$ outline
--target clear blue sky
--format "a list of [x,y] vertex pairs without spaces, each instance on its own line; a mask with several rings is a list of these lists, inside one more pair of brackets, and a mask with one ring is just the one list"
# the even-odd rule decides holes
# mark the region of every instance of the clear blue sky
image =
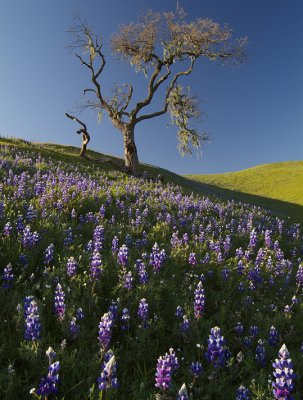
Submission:
[[[240,69],[224,68],[214,63],[200,62],[191,77],[183,83],[192,87],[192,91],[200,97],[202,110],[208,115],[201,125],[201,130],[209,132],[213,142],[206,145],[201,158],[180,157],[177,150],[176,130],[172,127],[167,128],[168,116],[146,121],[138,125],[136,136],[140,160],[181,173],[211,173],[232,171],[270,162],[303,159],[303,0],[182,0],[181,4],[187,12],[187,18],[208,17],[220,23],[228,22],[236,37],[248,35],[250,61]],[[134,21],[142,9],[167,10],[175,9],[176,0],[110,0],[55,0],[51,1],[31,0],[1,0],[0,19],[0,131],[2,135],[22,137],[33,141],[49,141],[66,144],[80,145],[80,137],[75,133],[76,125],[65,117],[64,112],[72,111],[74,104],[82,101],[82,90],[89,86],[89,78],[86,70],[65,47],[69,39],[66,29],[71,26],[73,14],[79,13],[102,35],[107,62],[104,84],[132,81],[134,75],[129,66],[118,62],[112,58],[108,44],[110,35],[122,24]],[[105,118],[99,126],[96,121],[96,115],[89,111],[80,116],[86,123],[93,136],[89,147],[105,153],[123,156],[122,135]],[[146,83],[143,77],[136,75],[138,92],[144,90]]]

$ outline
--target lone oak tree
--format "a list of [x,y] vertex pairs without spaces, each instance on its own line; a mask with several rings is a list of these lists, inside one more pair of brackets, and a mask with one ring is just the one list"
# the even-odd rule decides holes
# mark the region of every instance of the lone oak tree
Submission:
[[[139,162],[135,139],[135,128],[140,122],[169,113],[172,121],[178,128],[179,150],[181,154],[192,154],[193,148],[199,148],[203,142],[207,139],[207,135],[198,131],[190,126],[191,121],[199,118],[200,114],[197,97],[191,95],[189,89],[185,89],[179,84],[180,78],[191,74],[197,60],[202,57],[215,61],[231,62],[237,65],[245,60],[245,49],[247,38],[241,38],[231,42],[232,32],[228,25],[221,26],[210,19],[200,18],[187,23],[185,13],[181,7],[177,6],[176,12],[159,12],[149,11],[136,22],[121,26],[118,33],[111,36],[111,47],[112,53],[122,60],[130,64],[138,72],[143,72],[146,78],[147,92],[145,97],[140,101],[134,101],[134,87],[130,84],[115,85],[111,97],[104,95],[100,81],[106,62],[101,40],[87,23],[77,16],[74,25],[68,32],[72,35],[73,39],[69,47],[81,50],[81,54],[76,54],[81,63],[90,72],[92,87],[85,89],[84,94],[90,93],[95,98],[86,102],[83,106],[97,110],[99,118],[105,110],[113,125],[123,134],[125,167],[136,175]],[[151,112],[147,112],[148,106],[153,105],[156,93],[163,97],[163,103],[161,109]]]

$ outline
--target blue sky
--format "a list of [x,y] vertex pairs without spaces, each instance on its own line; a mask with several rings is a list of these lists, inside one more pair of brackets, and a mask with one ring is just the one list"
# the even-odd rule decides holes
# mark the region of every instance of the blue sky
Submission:
[[[233,30],[235,37],[248,36],[250,61],[240,69],[232,69],[204,61],[199,62],[193,74],[182,82],[192,87],[192,92],[200,97],[202,110],[207,116],[201,123],[200,129],[209,133],[212,142],[204,147],[202,157],[182,158],[177,151],[176,129],[168,126],[169,117],[162,117],[138,124],[136,137],[140,160],[166,168],[179,173],[212,173],[232,171],[270,162],[302,159],[303,139],[303,2],[299,0],[184,0],[180,2],[186,11],[188,20],[200,17],[208,17],[219,23],[228,23]],[[66,49],[69,37],[66,31],[71,25],[74,13],[82,15],[103,39],[107,65],[102,82],[107,89],[110,83],[136,82],[137,92],[145,93],[146,79],[134,73],[129,66],[114,59],[111,55],[109,45],[110,34],[117,32],[119,25],[136,20],[140,12],[150,8],[161,11],[175,10],[176,1],[142,0],[60,0],[47,1],[35,0],[20,1],[14,0],[1,0],[0,25],[0,134],[8,136],[14,136],[36,141],[47,141],[80,146],[80,138],[75,132],[76,126],[64,116],[64,112],[71,112],[75,104],[81,102],[83,89],[90,86],[88,74],[71,52]],[[87,111],[80,116],[86,123],[92,136],[90,148],[109,154],[123,156],[122,135],[104,118],[100,125],[94,113]]]

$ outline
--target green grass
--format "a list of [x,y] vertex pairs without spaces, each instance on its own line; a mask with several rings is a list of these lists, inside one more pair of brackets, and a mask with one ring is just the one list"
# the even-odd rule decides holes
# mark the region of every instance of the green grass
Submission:
[[289,161],[262,165],[235,172],[220,174],[198,175],[186,175],[187,178],[201,185],[204,189],[221,196],[234,198],[236,200],[252,203],[271,209],[277,214],[287,217],[288,216],[295,219],[302,220],[303,216],[302,208],[303,204],[303,161]]

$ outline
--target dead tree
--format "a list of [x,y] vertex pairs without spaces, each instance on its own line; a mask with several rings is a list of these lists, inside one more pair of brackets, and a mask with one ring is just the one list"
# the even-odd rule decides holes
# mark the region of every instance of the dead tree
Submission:
[[76,131],[78,135],[79,134],[82,134],[82,144],[81,149],[79,155],[81,157],[85,157],[86,155],[87,146],[90,140],[90,136],[87,130],[87,128],[85,124],[82,121],[75,117],[67,113],[65,113],[66,117],[79,123],[82,127],[82,129]]

